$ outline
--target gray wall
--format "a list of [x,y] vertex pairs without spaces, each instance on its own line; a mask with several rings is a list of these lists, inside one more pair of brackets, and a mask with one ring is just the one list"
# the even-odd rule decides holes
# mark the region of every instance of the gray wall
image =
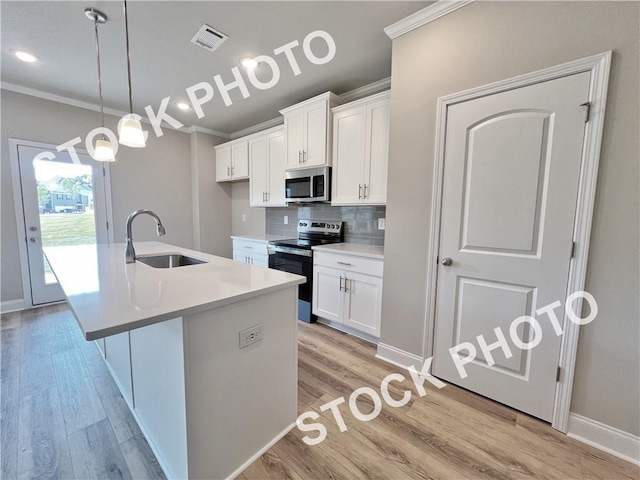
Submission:
[[639,135],[639,2],[486,2],[474,3],[396,39],[393,43],[390,157],[385,256],[385,281],[381,341],[411,353],[422,355],[425,324],[426,269],[432,186],[436,107],[438,97],[608,50],[614,50],[586,289],[599,301],[599,317],[581,331],[572,411],[636,435],[640,434],[639,341]]
[[[192,208],[189,134],[165,129],[164,137],[156,138],[151,130],[146,148],[142,149],[120,148],[117,155],[117,161],[110,165],[113,206],[114,234],[116,242],[124,242],[125,230],[125,221],[130,212],[139,208],[151,208],[160,216],[168,233],[161,241],[189,248],[193,246]],[[33,97],[2,90],[1,135],[1,228],[0,237],[2,252],[0,260],[1,272],[1,301],[23,299],[11,173],[8,143],[9,137],[58,145],[79,135],[84,140],[86,134],[100,124],[100,115],[95,112]],[[153,220],[149,218],[139,218],[134,225],[134,238],[139,241],[157,239]],[[107,115],[106,126],[115,131],[117,119]]]
[[[326,204],[312,204],[301,206],[277,207],[267,208],[267,221],[266,232],[270,234],[291,236],[293,238],[297,237],[297,224],[299,219],[306,219],[324,221],[341,221],[345,222],[344,238],[346,242],[380,246],[384,246],[384,231],[377,228],[378,218],[384,218],[386,209],[384,206],[347,206],[339,207]],[[288,216],[288,224],[284,224],[284,216]]]
[[231,188],[230,183],[217,183],[215,179],[215,158],[213,146],[226,141],[227,140],[200,132],[194,132],[190,135],[193,223],[194,249],[203,252],[225,257],[232,258],[232,244],[230,236],[232,227]]
[[249,206],[249,196],[250,194],[248,181],[233,183],[231,187],[232,195],[232,235],[264,235],[266,228],[266,215],[265,208]]

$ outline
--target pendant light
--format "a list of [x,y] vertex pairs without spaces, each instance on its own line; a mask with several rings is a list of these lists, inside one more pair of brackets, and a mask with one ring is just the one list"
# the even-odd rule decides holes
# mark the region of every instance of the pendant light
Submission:
[[[99,40],[98,29],[98,25],[106,23],[108,17],[102,12],[92,8],[85,8],[85,16],[94,22],[97,59],[98,83],[100,100],[101,122],[102,128],[104,128],[104,107],[101,76],[101,62]],[[115,162],[115,156],[112,144],[106,135],[102,134],[100,138],[96,142],[93,157],[96,161]]]
[[140,121],[133,117],[133,111],[131,79],[130,54],[127,7],[127,1],[123,0],[123,4],[125,27],[126,48],[127,60],[128,87],[129,99],[129,107],[130,113],[123,118],[122,124],[119,133],[119,143],[130,147],[139,148],[145,147],[145,142],[144,135]]

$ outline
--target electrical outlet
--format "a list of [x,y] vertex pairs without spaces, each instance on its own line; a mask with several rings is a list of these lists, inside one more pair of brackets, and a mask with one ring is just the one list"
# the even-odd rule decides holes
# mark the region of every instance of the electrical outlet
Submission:
[[288,220],[288,216],[286,215],[284,215],[284,224],[288,224],[289,223]]
[[242,214],[242,222],[246,222],[246,214]]
[[241,349],[253,344],[262,340],[263,333],[262,328],[262,324],[258,324],[252,327],[251,327],[239,332],[239,345]]
[[384,218],[379,218],[378,221],[378,229],[381,230],[385,230],[386,223],[386,219]]

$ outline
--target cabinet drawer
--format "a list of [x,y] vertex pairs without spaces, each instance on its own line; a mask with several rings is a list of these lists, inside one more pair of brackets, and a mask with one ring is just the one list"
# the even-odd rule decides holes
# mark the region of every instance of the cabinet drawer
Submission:
[[237,253],[243,255],[248,255],[252,254],[259,255],[268,255],[268,244],[265,242],[233,239],[233,245],[234,255]]
[[383,273],[383,260],[370,258],[366,258],[359,256],[334,253],[319,251],[314,251],[314,265],[318,265],[366,274],[382,277]]

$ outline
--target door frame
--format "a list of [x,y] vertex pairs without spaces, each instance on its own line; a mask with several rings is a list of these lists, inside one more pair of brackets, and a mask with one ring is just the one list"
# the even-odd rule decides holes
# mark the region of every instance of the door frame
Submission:
[[[26,241],[26,223],[24,213],[22,187],[18,151],[18,146],[25,146],[45,149],[57,153],[56,145],[34,141],[12,138],[8,138],[11,169],[13,194],[20,265],[21,269],[24,309],[34,308],[29,269]],[[106,207],[106,215],[108,224],[107,237],[108,243],[114,243],[112,199],[109,165],[107,161],[103,166],[103,173]],[[78,153],[89,155],[87,150],[80,148],[75,148]]]
[[[590,117],[585,128],[573,238],[576,248],[570,263],[567,292],[583,291],[585,287],[590,237],[594,210],[597,180],[612,52],[608,51],[602,53],[438,98],[437,112],[431,216],[427,264],[427,285],[425,329],[423,348],[424,357],[428,358],[433,352],[436,305],[439,243],[440,237],[446,126],[448,107],[455,104],[583,72],[591,72],[589,91]],[[562,372],[556,388],[552,421],[552,427],[566,434],[568,426],[578,344],[579,326],[572,322],[564,315],[564,332],[562,336],[559,363]],[[580,310],[582,302],[579,298],[576,310]]]

